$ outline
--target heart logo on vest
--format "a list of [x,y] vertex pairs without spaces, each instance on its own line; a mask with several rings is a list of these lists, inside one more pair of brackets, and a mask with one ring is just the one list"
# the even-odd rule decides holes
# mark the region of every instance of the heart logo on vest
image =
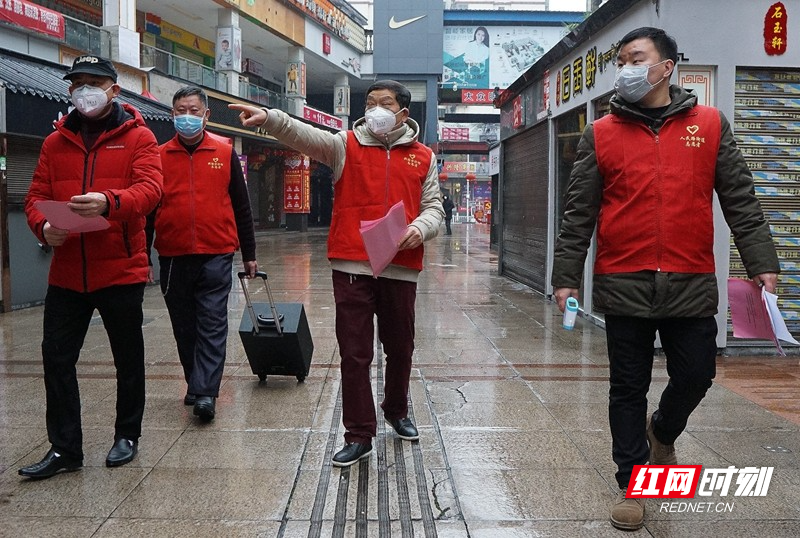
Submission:
[[689,125],[691,126],[687,126],[686,129],[691,135],[695,135],[698,131],[699,130],[699,126],[697,125]]

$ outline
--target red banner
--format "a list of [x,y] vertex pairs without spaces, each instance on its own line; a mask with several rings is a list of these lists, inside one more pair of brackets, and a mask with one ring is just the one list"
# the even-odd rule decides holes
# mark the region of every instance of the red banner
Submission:
[[299,153],[295,153],[286,157],[284,164],[284,211],[287,213],[310,213],[310,184],[309,161],[308,157]]
[[513,102],[513,122],[512,126],[516,129],[522,127],[524,124],[524,116],[522,100],[522,96],[517,96]]
[[65,38],[65,34],[64,17],[58,13],[24,0],[0,0],[0,20],[5,21],[24,28],[31,29],[44,34],[56,37],[62,40]]

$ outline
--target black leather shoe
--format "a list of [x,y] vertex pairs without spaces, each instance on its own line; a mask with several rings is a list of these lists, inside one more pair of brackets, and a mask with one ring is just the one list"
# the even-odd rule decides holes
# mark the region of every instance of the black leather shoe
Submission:
[[413,441],[419,439],[419,435],[417,429],[409,418],[391,419],[386,418],[386,421],[390,424],[401,439]]
[[209,421],[213,420],[215,416],[215,402],[216,398],[209,396],[197,396],[194,406],[193,414],[201,418],[202,420]]
[[136,455],[138,450],[137,446],[137,442],[122,438],[115,441],[115,442],[108,454],[106,460],[106,467],[117,467],[128,463],[133,460]]
[[332,457],[332,465],[339,467],[346,467],[354,464],[360,459],[367,457],[371,454],[372,450],[371,444],[348,443],[338,452]]
[[38,479],[50,478],[59,472],[70,472],[79,470],[82,466],[82,460],[68,457],[59,454],[52,449],[50,449],[43,459],[39,462],[19,469],[18,474],[22,476]]
[[183,400],[184,405],[188,406],[192,406],[196,404],[197,396],[193,394],[187,392]]

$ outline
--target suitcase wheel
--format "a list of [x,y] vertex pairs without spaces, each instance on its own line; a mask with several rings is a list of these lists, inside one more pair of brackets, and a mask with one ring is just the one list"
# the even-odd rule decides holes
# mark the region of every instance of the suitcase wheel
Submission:
[[266,381],[267,374],[265,373],[258,373],[257,376],[258,374],[259,381],[263,383],[264,382]]
[[298,382],[303,383],[306,377],[304,374],[298,374],[296,377],[298,381]]

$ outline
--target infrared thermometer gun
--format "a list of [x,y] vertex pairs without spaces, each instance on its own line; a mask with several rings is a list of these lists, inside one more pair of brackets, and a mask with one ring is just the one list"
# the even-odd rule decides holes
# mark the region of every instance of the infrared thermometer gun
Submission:
[[563,321],[562,325],[565,330],[573,330],[574,327],[579,305],[578,301],[573,297],[567,298],[563,317]]

